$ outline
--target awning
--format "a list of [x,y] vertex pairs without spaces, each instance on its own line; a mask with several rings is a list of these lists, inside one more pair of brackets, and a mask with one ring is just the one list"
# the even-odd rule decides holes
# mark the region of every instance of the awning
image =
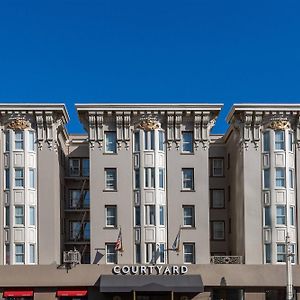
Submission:
[[100,278],[100,292],[120,292],[143,291],[162,291],[185,292],[195,292],[199,293],[204,291],[203,283],[200,275],[182,275],[184,276],[176,275],[122,275],[102,275]]
[[77,297],[86,296],[87,294],[87,290],[59,290],[56,292],[56,296],[59,297]]
[[4,291],[3,296],[4,298],[13,297],[32,297],[33,295],[33,291],[31,290],[20,290],[14,291],[16,290],[13,290],[9,291]]

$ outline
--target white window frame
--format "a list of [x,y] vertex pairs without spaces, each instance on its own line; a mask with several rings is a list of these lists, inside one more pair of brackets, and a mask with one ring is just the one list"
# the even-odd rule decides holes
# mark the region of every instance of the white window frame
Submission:
[[165,135],[165,132],[161,130],[159,130],[158,133],[158,150],[162,152],[164,152]]
[[[286,206],[284,205],[276,205],[276,225],[281,225],[285,226],[286,224],[287,219],[286,216]],[[279,209],[283,209],[284,214],[279,214]],[[283,220],[279,222],[278,222],[279,220]]]
[[165,243],[159,243],[159,251],[157,261],[157,263],[162,264],[164,264],[166,261],[166,247]]
[[29,130],[28,133],[28,150],[31,152],[35,152],[35,132],[31,130]]
[[29,206],[29,226],[36,226],[36,207],[34,206]]
[[[277,243],[276,248],[276,259],[277,263],[285,263],[286,261],[286,244],[284,243]],[[280,257],[279,256],[284,258],[281,259],[277,259]],[[279,247],[281,248],[279,252]],[[282,250],[283,248],[283,252]]]
[[[183,243],[183,260],[184,264],[195,264],[195,244],[193,243]],[[186,259],[188,255],[192,259]],[[191,249],[188,249],[189,248]]]
[[194,168],[182,168],[182,172],[181,170],[182,176],[182,190],[185,191],[194,191]]
[[36,170],[33,168],[29,168],[28,172],[29,180],[29,188],[34,189],[36,188]]
[[138,206],[134,206],[134,226],[141,226],[141,208],[138,204]]
[[138,169],[134,169],[134,188],[135,190],[139,190],[141,187],[140,171],[140,169],[136,168]]
[[293,169],[289,169],[289,187],[290,189],[294,189],[294,171]]
[[4,134],[5,139],[4,144],[4,150],[5,152],[9,152],[11,148],[11,144],[10,139],[11,134],[9,130],[6,130]]
[[[193,135],[194,135],[193,131],[182,131],[182,135],[181,152],[183,153],[190,154],[194,153],[194,140]],[[186,151],[186,146],[188,146],[188,148]],[[188,137],[187,139],[185,138]]]
[[31,243],[29,245],[29,264],[35,264],[36,262],[36,248],[35,244]]
[[263,133],[263,152],[270,152],[270,131],[266,131],[264,132]]
[[[183,216],[183,226],[186,227],[194,228],[195,226],[195,206],[193,205],[184,205],[182,206]],[[187,212],[190,212],[188,215]]]
[[290,222],[290,226],[296,226],[295,218],[296,214],[295,213],[296,209],[295,211],[295,206],[290,206],[290,211],[289,209],[290,217],[289,215]]
[[[224,159],[222,158],[213,158],[212,161],[212,176],[215,177],[223,177],[224,175]],[[218,163],[220,163],[220,166],[217,166]]]
[[[24,188],[25,186],[25,179],[24,168],[14,168],[14,187],[18,189],[20,188]],[[19,175],[18,172],[21,172],[21,176],[16,176]]]
[[151,150],[151,151],[155,150],[155,132],[154,130],[150,130],[148,131],[144,131],[144,150],[148,151]]
[[154,189],[155,187],[155,168],[151,167],[145,167],[144,170],[144,187],[148,189]]
[[[157,251],[156,247],[156,243],[145,243],[145,262],[148,263],[153,262],[151,263],[155,264],[158,258],[157,256],[156,258],[156,251]],[[155,260],[154,262],[152,261]]]
[[163,168],[159,168],[159,188],[161,189],[165,189],[165,169]]
[[135,263],[137,264],[141,264],[141,244],[137,243],[135,245]]
[[[15,264],[25,264],[25,244],[23,243],[15,243],[14,246],[15,254],[14,258],[15,260]],[[20,252],[17,252],[18,247],[20,246],[21,248],[18,249],[22,249],[21,250]],[[21,261],[19,261],[18,262],[17,257],[21,257]]]
[[4,178],[5,182],[4,186],[6,190],[9,190],[10,188],[10,170],[9,168],[5,168],[4,171]]
[[134,152],[140,152],[141,147],[140,142],[140,138],[141,134],[139,129],[138,131],[135,131],[134,134]]
[[[265,206],[264,209],[264,225],[265,227],[269,227],[272,226],[272,221],[271,206]],[[270,222],[267,222],[268,221]],[[268,223],[270,224],[267,224]]]
[[[275,168],[275,184],[276,188],[284,188],[286,187],[285,168],[281,167],[277,167],[279,168]],[[282,174],[279,174],[279,170],[280,172]],[[280,184],[277,183],[281,182],[280,183]]]
[[[117,136],[116,131],[106,131],[104,132],[105,142],[105,153],[112,154],[118,153],[117,152]],[[112,140],[109,139],[112,137]]]
[[[117,168],[106,168],[104,169],[105,173],[105,190],[108,191],[117,191]],[[107,176],[111,174],[112,176],[109,177]]]
[[[268,243],[264,244],[264,262],[267,264],[271,264],[272,262],[272,245],[271,243]],[[267,254],[268,254],[267,251],[269,251],[270,256],[268,258]],[[267,260],[268,259],[268,262]]]
[[294,133],[291,131],[289,131],[288,134],[288,151],[292,153],[294,152],[293,146],[294,144]]
[[[118,262],[118,258],[117,251],[115,249],[115,243],[107,243],[105,244],[106,252],[106,264],[117,264]],[[108,257],[112,257],[114,259],[108,259]]]
[[[15,205],[14,210],[15,214],[13,215],[15,215],[14,222],[15,226],[25,226],[25,209],[24,205]],[[18,209],[20,209],[20,215],[19,213],[17,214]],[[19,220],[21,221],[16,221]]]
[[271,180],[270,175],[270,168],[265,168],[267,169],[263,169],[263,188],[266,189],[270,189]]
[[[108,227],[116,228],[117,226],[117,206],[115,205],[105,205],[105,218],[106,222],[105,226]],[[112,212],[112,214],[109,214],[109,212]],[[110,221],[112,220],[113,222]]]
[[[274,140],[275,138],[275,148],[274,146],[275,151],[284,151],[285,149],[285,131],[283,130],[277,130],[279,131],[275,131],[274,136],[275,134]],[[282,135],[283,133],[283,138],[279,139],[281,133]]]
[[5,209],[4,216],[5,220],[4,221],[4,227],[9,227],[10,225],[10,207],[11,206],[8,205],[4,206],[4,211]]
[[[14,132],[14,140],[15,138],[14,145],[14,150],[19,151],[23,151],[24,149],[24,131],[18,130]],[[21,134],[20,135],[20,136],[17,135]],[[16,146],[19,145],[21,146]]]
[[160,205],[159,208],[159,225],[161,226],[165,226],[165,207],[164,205]]
[[155,205],[145,205],[145,225],[148,226],[155,226],[156,224],[156,209]]

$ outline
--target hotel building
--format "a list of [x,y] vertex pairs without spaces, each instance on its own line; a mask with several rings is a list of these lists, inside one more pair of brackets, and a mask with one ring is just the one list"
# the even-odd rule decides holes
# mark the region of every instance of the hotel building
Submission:
[[220,104],[198,104],[77,104],[76,109],[86,134],[67,134],[66,127],[69,117],[64,104],[0,104],[1,195],[0,210],[0,294],[1,298],[32,299],[81,299],[142,300],[179,299],[281,300],[285,299],[287,248],[293,276],[294,297],[300,299],[299,233],[298,226],[300,181],[297,177],[300,171],[300,105],[278,104],[234,104],[227,117],[229,127],[225,135],[214,135],[211,131],[222,108]]

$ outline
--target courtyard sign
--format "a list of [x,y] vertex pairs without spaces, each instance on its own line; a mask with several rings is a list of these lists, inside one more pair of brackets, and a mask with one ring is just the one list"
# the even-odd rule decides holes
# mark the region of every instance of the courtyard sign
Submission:
[[112,273],[116,275],[120,274],[123,275],[176,275],[182,275],[188,272],[188,267],[184,265],[180,266],[176,265],[169,266],[157,265],[133,265],[129,266],[127,265],[121,266],[117,265],[112,268]]

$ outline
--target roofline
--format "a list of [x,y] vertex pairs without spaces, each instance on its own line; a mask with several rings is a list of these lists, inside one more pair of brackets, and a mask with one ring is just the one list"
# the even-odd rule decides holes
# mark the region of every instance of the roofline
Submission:
[[0,111],[3,110],[13,110],[11,109],[17,110],[33,110],[52,111],[62,111],[66,123],[70,120],[68,112],[64,103],[0,103]]
[[289,103],[285,104],[281,103],[280,104],[270,103],[259,103],[255,104],[251,103],[233,104],[233,105],[229,113],[227,114],[226,119],[226,120],[228,124],[236,111],[288,111],[286,110],[293,111],[299,111],[300,113],[300,102],[299,100],[299,104],[295,104]]
[[123,111],[140,110],[152,110],[154,109],[159,111],[168,110],[172,111],[181,110],[193,110],[191,111],[204,110],[209,111],[213,110],[217,111],[221,111],[223,104],[217,103],[209,104],[211,103],[184,103],[186,104],[180,103],[100,103],[98,104],[92,103],[90,104],[75,104],[77,111],[90,111],[88,110],[105,111],[119,110]]

